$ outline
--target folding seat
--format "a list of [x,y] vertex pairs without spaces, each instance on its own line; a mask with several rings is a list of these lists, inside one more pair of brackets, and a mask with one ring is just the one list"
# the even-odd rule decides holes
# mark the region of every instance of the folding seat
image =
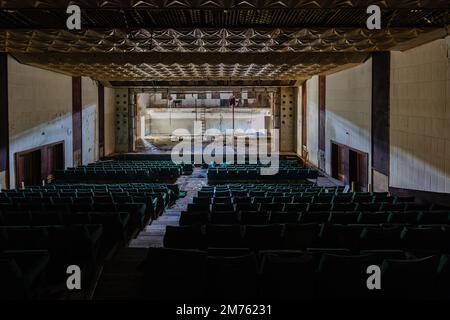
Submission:
[[283,238],[283,249],[289,249],[296,250],[309,248],[314,247],[318,244],[319,238],[320,229],[321,229],[320,225],[315,223],[311,223],[309,224],[286,224],[285,226]]
[[17,227],[6,227],[5,230],[7,234],[7,241],[6,250],[45,250],[49,248],[49,241],[48,234],[46,228]]
[[270,212],[283,211],[284,205],[283,203],[261,203],[260,210],[262,212]]
[[384,260],[388,259],[401,260],[407,259],[408,255],[405,251],[396,249],[392,249],[390,250],[361,250],[360,253],[362,255],[369,255],[370,259],[370,264],[381,266]]
[[274,249],[278,249],[282,247],[282,239],[283,225],[271,225],[259,226],[247,225],[245,229],[245,234],[244,238],[248,247],[252,249],[261,250]]
[[91,224],[98,224],[103,226],[103,232],[102,236],[103,244],[108,247],[120,242],[122,243],[126,241],[126,227],[129,221],[130,217],[129,213],[119,212],[106,213],[104,212],[90,212]]
[[257,259],[254,254],[237,257],[218,257],[216,256],[207,258],[207,297],[214,299],[252,299],[256,298],[258,294],[258,280]]
[[293,203],[303,203],[308,204],[312,203],[313,199],[313,196],[307,196],[301,195],[303,196],[294,196],[293,199]]
[[430,209],[430,205],[429,204],[419,203],[406,203],[406,207],[405,210],[408,211],[427,211]]
[[313,203],[322,204],[327,204],[332,203],[334,195],[315,195],[313,199]]
[[409,212],[411,211],[405,211],[403,212],[390,212],[388,219],[388,223],[391,224],[417,224],[420,214],[420,212],[415,211]]
[[82,213],[71,213],[65,214],[61,217],[64,223],[64,225],[68,226],[75,225],[85,225],[90,224],[92,223],[90,214],[86,212]]
[[86,197],[82,198],[73,198],[73,203],[76,205],[89,205],[93,204],[93,202],[92,197]]
[[133,203],[133,197],[126,195],[112,195],[114,203]]
[[57,205],[58,204],[67,204],[71,205],[73,202],[71,197],[64,197],[60,198],[52,197],[51,199],[53,204]]
[[298,223],[300,218],[300,213],[294,212],[272,212],[270,216],[269,224],[277,224]]
[[320,262],[318,269],[318,294],[321,298],[348,299],[361,299],[367,296],[369,291],[367,288],[366,283],[368,276],[366,272],[370,259],[368,255],[349,256],[343,255],[324,254]]
[[349,212],[356,211],[357,205],[358,204],[352,203],[334,203],[333,206],[332,210],[334,211],[338,211],[342,212],[347,211]]
[[290,196],[276,196],[278,197],[274,197],[273,200],[274,203],[292,203],[292,199],[294,199]]
[[235,208],[233,204],[213,204],[212,207],[212,212],[220,212],[227,211],[225,212],[235,211]]
[[379,196],[375,196],[373,202],[376,203],[388,203],[392,204],[395,200],[395,197]]
[[308,211],[309,212],[322,212],[331,211],[332,207],[332,204],[330,203],[312,203],[314,204],[309,204]]
[[398,196],[396,197],[395,198],[394,203],[411,203],[415,202],[415,197],[411,196],[413,197],[402,197]]
[[368,227],[363,230],[361,234],[361,249],[399,249],[402,247],[400,237],[402,231],[402,227],[395,226],[393,227]]
[[203,235],[201,226],[195,225],[191,226],[182,226],[178,227],[174,226],[166,226],[166,232],[164,238],[164,247],[168,248],[189,249],[195,249],[204,247]]
[[112,197],[109,195],[105,196],[94,196],[93,199],[93,203],[98,204],[110,204],[114,202]]
[[381,268],[382,272],[381,276],[383,289],[381,293],[383,298],[390,299],[433,299],[437,293],[436,284],[438,277],[437,273],[440,257],[438,256],[430,256],[419,259],[405,260],[394,260],[388,259],[384,261]]
[[213,198],[212,199],[212,203],[215,204],[226,204],[228,205],[233,203],[232,198],[228,197],[215,197]]
[[148,208],[149,207],[142,203],[122,203],[124,204],[119,204],[115,205],[115,211],[120,212],[126,212],[130,214],[130,224],[133,226],[144,227],[144,221],[147,216],[148,219],[149,215],[149,212],[152,213],[154,212],[151,210],[147,210]]
[[206,204],[196,204],[190,203],[187,208],[187,212],[192,213],[209,213],[210,211],[210,205]]
[[263,197],[261,198],[265,197],[266,191],[253,191],[253,190],[249,192],[249,196],[252,197]]
[[354,202],[357,203],[372,203],[374,198],[372,195],[363,193],[362,194],[358,193],[355,193],[353,199]]
[[93,206],[90,204],[75,204],[70,207],[71,211],[71,212],[75,213],[80,212],[92,212],[93,210]]
[[252,202],[252,198],[250,197],[234,197],[233,199],[233,203],[236,204],[248,204]]
[[360,238],[361,234],[365,227],[373,227],[373,225],[369,225],[349,224],[346,225],[342,224],[327,224],[322,227],[321,233],[320,246],[328,248],[345,248],[349,249],[353,251],[359,250],[362,246]]
[[260,204],[248,203],[238,203],[236,206],[236,211],[259,211],[260,207]]
[[[78,191],[76,194],[76,198],[78,199],[87,198],[92,198],[93,196],[93,195],[92,191],[81,191],[83,192]],[[74,201],[76,201],[75,198]]]
[[10,204],[12,203],[11,199],[6,197],[2,198],[0,196],[0,204]]
[[268,191],[266,195],[268,197],[273,197],[271,198],[278,197],[282,197],[284,196],[282,192],[270,191]]
[[264,225],[268,225],[269,221],[270,214],[266,212],[250,211],[242,211],[241,214],[241,220],[240,218],[241,224]]
[[363,203],[359,202],[357,207],[356,210],[363,212],[378,212],[383,210],[380,210],[381,206],[381,204],[379,203]]
[[354,224],[358,223],[359,212],[342,212],[334,211],[336,212],[332,212],[329,219],[329,223],[334,224]]
[[214,194],[216,198],[217,197],[231,197],[231,195],[229,191],[217,191],[217,188]]
[[263,204],[273,203],[273,198],[269,197],[253,197],[253,203],[258,203],[262,204],[265,203]]
[[405,211],[406,207],[406,203],[382,203],[380,211],[396,211],[398,212]]
[[203,205],[207,204],[207,205],[211,204],[211,198],[202,198],[194,197],[193,199],[193,203],[196,204],[205,204]]
[[5,300],[16,300],[39,299],[40,295],[39,288],[44,281],[46,268],[49,262],[49,255],[48,251],[42,250],[37,251],[11,251],[5,252],[0,255],[0,271],[1,269],[0,282],[2,285],[0,288],[0,299]]
[[54,226],[46,227],[49,238],[49,250],[51,257],[48,273],[51,283],[59,282],[66,279],[67,274],[66,271],[68,265],[77,265],[83,268],[88,265],[91,265],[95,263],[100,242],[100,238],[102,231],[102,225],[71,225],[73,226],[63,227]]
[[97,212],[115,212],[116,210],[116,205],[113,203],[94,203],[94,205],[92,205],[92,211]]
[[447,250],[450,246],[447,242],[448,241],[447,234],[443,228],[439,227],[406,227],[401,234],[401,238],[403,246],[413,251],[441,252],[443,250]]
[[450,209],[450,207],[444,205],[436,204],[431,204],[429,210],[432,211],[449,211]]
[[27,211],[4,211],[2,217],[3,215],[3,222],[5,226],[31,226],[31,216],[29,212]]
[[179,222],[180,226],[196,225],[200,225],[208,223],[209,216],[208,213],[196,213],[182,212],[180,216],[180,220]]
[[232,190],[231,193],[232,196],[235,197],[248,197],[248,191],[244,190]]
[[301,214],[300,221],[301,224],[316,223],[328,223],[330,214],[330,212],[305,212]]
[[267,252],[262,252],[261,275],[261,294],[263,299],[310,299],[314,297],[315,273],[315,263],[312,255],[298,251],[269,251]]
[[222,211],[220,212],[215,212],[211,213],[210,218],[211,223],[214,224],[221,224],[226,225],[235,224],[239,224],[239,216],[237,212],[233,211]]
[[208,248],[241,248],[245,246],[244,240],[243,240],[241,227],[238,225],[219,225],[211,224],[206,226],[206,243]]
[[[196,299],[205,297],[206,271],[206,260],[207,256],[206,252],[191,250],[184,250],[157,248],[149,248],[145,261],[139,266],[144,275],[143,279],[144,297],[153,299],[156,291],[159,299]],[[158,277],[154,277],[157,273]]]
[[31,215],[31,225],[36,226],[47,226],[64,225],[63,220],[60,214],[59,213],[37,212],[32,212]]
[[283,210],[286,212],[306,212],[308,208],[308,204],[306,203],[286,203]]
[[417,222],[421,224],[450,224],[450,211],[425,211],[419,214]]
[[358,223],[363,224],[383,224],[388,222],[388,217],[389,219],[390,213],[388,212],[361,212],[359,215],[358,219]]

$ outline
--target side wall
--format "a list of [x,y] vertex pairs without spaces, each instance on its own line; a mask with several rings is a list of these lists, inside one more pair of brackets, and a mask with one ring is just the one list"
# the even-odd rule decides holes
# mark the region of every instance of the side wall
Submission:
[[[72,87],[72,77],[21,64],[8,55],[8,88],[9,110],[9,132],[10,152],[9,156],[10,170],[10,188],[16,187],[15,173],[15,155],[19,152],[58,142],[64,141],[65,159],[65,167],[73,166]],[[98,91],[97,84],[89,78],[82,78],[83,129],[83,164],[89,163],[98,160],[99,155],[98,128]],[[110,140],[112,135],[107,131],[115,127],[113,121],[110,116],[106,122],[106,140],[108,144],[108,150],[114,150],[114,145]],[[112,89],[108,89],[108,100],[104,108],[110,112],[114,107],[111,101],[115,97],[110,97]],[[5,177],[1,177],[0,181],[4,184]]]
[[15,187],[15,153],[64,140],[65,158],[65,164],[70,167],[73,163],[72,152],[72,78],[67,76],[44,70],[20,64],[11,57],[8,57],[9,113],[10,151],[10,187]]
[[[326,172],[331,175],[331,142],[333,141],[367,153],[369,154],[369,181],[371,181],[371,117],[372,95],[372,61],[370,58],[366,63],[347,70],[330,75],[326,77],[326,133],[325,137],[326,151],[325,157],[326,161]],[[317,131],[310,134],[318,135]]]
[[82,80],[82,138],[83,156],[82,163],[85,165],[97,161],[99,153],[98,146],[99,146],[98,139],[98,88],[96,83],[91,79],[83,77]]
[[445,39],[439,40],[405,52],[393,52],[391,59],[391,79],[390,154],[390,187],[450,193],[450,66],[449,62],[450,50],[450,36]]
[[318,114],[319,110],[318,105],[318,95],[319,83],[318,76],[314,76],[309,80],[307,82],[307,145],[309,162],[314,166],[318,166],[318,123],[319,119]]
[[112,155],[115,151],[115,90],[110,88],[105,88],[105,122],[104,126],[105,130],[105,155]]

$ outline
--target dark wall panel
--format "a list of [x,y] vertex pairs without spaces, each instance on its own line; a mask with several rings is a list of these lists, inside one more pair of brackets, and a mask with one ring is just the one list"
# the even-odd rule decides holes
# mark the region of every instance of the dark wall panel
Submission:
[[305,82],[302,86],[302,119],[301,123],[302,129],[301,127],[302,135],[302,154],[303,152],[303,147],[307,147],[307,87],[306,80]]
[[319,96],[318,100],[319,108],[319,123],[318,127],[319,129],[318,136],[319,146],[319,150],[325,152],[326,146],[325,135],[326,127],[326,76],[324,75],[320,75],[319,78]]
[[6,174],[7,179],[6,183],[8,186],[9,174],[9,131],[8,108],[8,83],[7,60],[7,53],[0,53],[0,172],[4,171],[8,172]]
[[105,144],[105,128],[104,124],[105,118],[105,106],[104,91],[104,87],[101,83],[98,86],[98,114],[99,127],[98,125],[99,133],[99,154],[100,158],[103,158],[105,154],[104,146]]
[[390,158],[389,154],[390,150],[389,127],[390,99],[390,52],[379,52],[373,53],[372,88],[372,165],[373,169],[384,175],[389,176],[389,166]]
[[74,166],[82,165],[82,86],[82,81],[81,77],[72,77],[72,108],[73,140],[73,158]]

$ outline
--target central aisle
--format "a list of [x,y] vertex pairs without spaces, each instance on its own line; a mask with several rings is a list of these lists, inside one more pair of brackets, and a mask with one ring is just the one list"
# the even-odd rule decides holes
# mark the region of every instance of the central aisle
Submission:
[[158,220],[154,221],[141,232],[137,238],[131,241],[129,247],[132,248],[139,248],[162,247],[166,226],[178,226],[180,218],[181,212],[187,210],[188,203],[192,202],[193,197],[197,195],[197,193],[203,186],[207,185],[207,169],[194,168],[192,175],[183,175],[176,182],[179,186],[180,191],[186,192],[186,196],[183,198],[179,198],[174,205],[166,209],[163,215]]

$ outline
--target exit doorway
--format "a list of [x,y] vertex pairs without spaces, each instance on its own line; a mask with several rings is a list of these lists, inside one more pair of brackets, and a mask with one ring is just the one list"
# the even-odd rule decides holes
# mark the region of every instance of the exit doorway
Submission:
[[49,182],[51,179],[52,175],[55,170],[64,169],[65,165],[64,154],[64,142],[60,142],[48,145],[28,150],[15,154],[15,163],[16,187],[27,186],[34,186],[41,185],[42,181]]

